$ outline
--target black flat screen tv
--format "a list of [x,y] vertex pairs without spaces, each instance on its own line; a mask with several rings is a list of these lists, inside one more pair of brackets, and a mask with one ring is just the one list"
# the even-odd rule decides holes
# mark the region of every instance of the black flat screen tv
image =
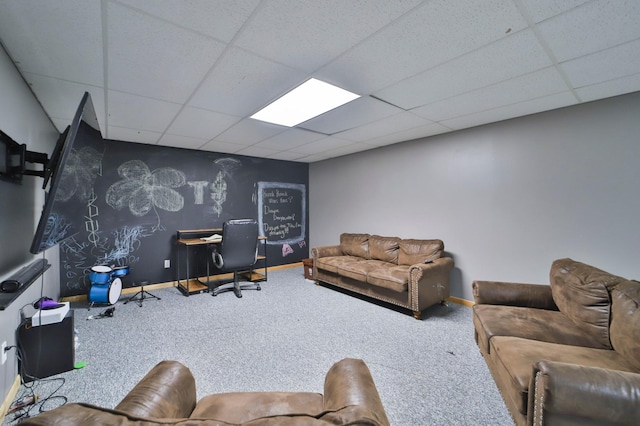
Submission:
[[61,135],[45,168],[45,180],[43,188],[49,183],[49,189],[45,195],[45,202],[31,246],[30,253],[37,254],[75,235],[85,224],[85,216],[95,198],[92,187],[96,178],[102,171],[102,156],[104,152],[104,144],[90,94],[85,91],[71,124]]

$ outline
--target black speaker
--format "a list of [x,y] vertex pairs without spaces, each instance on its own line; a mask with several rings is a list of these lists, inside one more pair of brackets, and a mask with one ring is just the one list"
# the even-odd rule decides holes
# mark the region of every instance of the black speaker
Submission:
[[1,283],[0,284],[0,291],[8,293],[15,292],[20,288],[20,282],[16,280],[6,280]]

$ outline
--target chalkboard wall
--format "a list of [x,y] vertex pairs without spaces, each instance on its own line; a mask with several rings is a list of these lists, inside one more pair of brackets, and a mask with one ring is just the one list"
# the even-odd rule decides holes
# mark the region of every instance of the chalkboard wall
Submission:
[[[87,294],[91,286],[89,277],[92,266],[103,265],[114,267],[129,266],[129,274],[121,278],[124,288],[138,286],[143,281],[154,283],[175,281],[178,260],[184,262],[184,250],[180,250],[181,259],[177,259],[176,230],[222,227],[224,220],[239,218],[251,218],[259,220],[262,235],[268,237],[267,256],[269,266],[299,262],[308,256],[308,164],[300,163],[106,140],[99,171],[93,182],[92,195],[84,207],[84,223],[77,227],[77,232],[60,244],[61,296]],[[189,252],[192,277],[204,275],[206,268],[204,251],[195,249]],[[171,260],[171,268],[164,269],[164,259]],[[181,266],[182,279],[186,270]]]

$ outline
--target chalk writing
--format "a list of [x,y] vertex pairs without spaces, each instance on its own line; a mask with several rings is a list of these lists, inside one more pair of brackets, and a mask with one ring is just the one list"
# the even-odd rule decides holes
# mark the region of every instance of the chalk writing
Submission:
[[222,212],[222,204],[226,201],[227,193],[227,184],[225,180],[222,172],[218,172],[215,181],[211,185],[211,198],[214,203],[213,210],[219,217]]
[[258,198],[259,222],[262,235],[267,237],[267,244],[294,244],[304,240],[306,233],[306,185],[275,182],[258,182]]
[[88,201],[87,208],[87,214],[85,217],[85,229],[88,233],[88,240],[95,246],[97,246],[98,236],[99,224],[95,217],[97,217],[99,212],[98,208],[95,204],[97,197],[93,189],[92,190]]
[[188,185],[193,188],[194,192],[194,204],[198,205],[204,203],[204,191],[205,187],[209,184],[207,181],[188,181]]

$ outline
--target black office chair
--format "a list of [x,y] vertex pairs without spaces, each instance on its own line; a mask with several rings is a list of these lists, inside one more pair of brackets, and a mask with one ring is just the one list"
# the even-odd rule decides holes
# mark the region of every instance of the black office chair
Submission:
[[220,284],[212,290],[212,295],[215,296],[222,292],[233,290],[238,299],[242,297],[241,289],[250,289],[261,290],[260,283],[254,283],[241,285],[239,282],[239,271],[247,271],[251,272],[257,259],[258,239],[258,224],[256,220],[250,219],[237,219],[224,222],[222,234],[222,241],[219,245],[215,247],[212,255],[215,266],[222,272],[233,272],[233,282]]

